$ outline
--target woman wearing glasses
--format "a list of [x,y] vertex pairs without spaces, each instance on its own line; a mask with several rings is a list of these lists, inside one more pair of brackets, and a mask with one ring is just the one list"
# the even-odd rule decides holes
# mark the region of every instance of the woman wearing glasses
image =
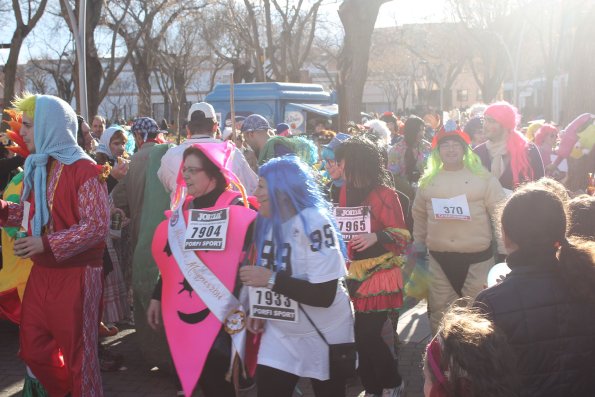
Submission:
[[[169,219],[161,223],[156,230],[151,250],[161,273],[161,278],[157,284],[147,312],[148,324],[157,331],[162,317],[171,353],[185,394],[190,396],[197,382],[206,396],[236,396],[234,385],[226,380],[233,351],[239,348],[236,337],[244,331],[243,325],[245,316],[234,294],[238,267],[244,257],[252,223],[256,216],[256,212],[249,208],[243,189],[237,178],[230,170],[231,157],[235,148],[231,142],[195,144],[185,150],[181,169],[178,175],[178,184]],[[231,190],[232,183],[240,188],[241,192]]]

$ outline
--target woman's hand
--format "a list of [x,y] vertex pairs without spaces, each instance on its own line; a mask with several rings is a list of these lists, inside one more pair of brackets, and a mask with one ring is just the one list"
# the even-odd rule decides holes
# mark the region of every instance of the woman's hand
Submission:
[[256,287],[266,287],[271,276],[272,272],[270,269],[260,266],[242,266],[239,271],[240,278],[243,284],[247,286]]
[[127,174],[129,166],[129,162],[118,162],[111,170],[110,175],[119,181],[120,180]]
[[357,235],[353,237],[349,244],[354,251],[362,251],[370,247],[375,244],[378,240],[376,233],[367,233],[363,234]]
[[29,258],[35,255],[40,254],[44,252],[44,248],[43,241],[41,237],[24,237],[15,241],[14,247],[14,251],[15,255],[24,258]]
[[151,299],[149,306],[147,310],[147,321],[149,325],[153,330],[157,331],[159,327],[161,320],[161,303],[159,300]]
[[248,317],[246,323],[246,329],[250,332],[254,334],[259,334],[263,332],[264,328],[265,320]]

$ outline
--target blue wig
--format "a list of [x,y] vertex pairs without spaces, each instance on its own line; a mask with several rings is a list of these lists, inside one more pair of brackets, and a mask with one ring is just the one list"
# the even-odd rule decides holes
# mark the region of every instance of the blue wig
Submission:
[[281,216],[288,213],[287,206],[292,205],[290,213],[294,211],[300,218],[305,231],[309,235],[314,231],[302,211],[308,208],[315,208],[321,216],[329,220],[336,233],[339,246],[346,259],[346,249],[332,212],[332,207],[324,198],[316,179],[309,166],[294,155],[286,155],[281,157],[271,159],[259,168],[259,176],[267,181],[267,188],[269,196],[270,217],[258,216],[256,221],[255,240],[257,252],[257,263],[261,262],[261,256],[265,240],[271,230],[273,242],[275,249],[275,264],[278,269],[283,269],[282,257],[283,242],[289,240],[292,236],[282,236],[282,223],[287,220]]

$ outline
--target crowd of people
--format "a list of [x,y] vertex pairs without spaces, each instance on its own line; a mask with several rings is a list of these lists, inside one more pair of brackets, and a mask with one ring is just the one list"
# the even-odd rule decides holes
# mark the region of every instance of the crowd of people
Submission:
[[[452,111],[447,117],[431,113],[400,118],[389,112],[336,133],[323,121],[307,136],[296,136],[285,122],[273,127],[261,114],[239,117],[222,131],[213,106],[201,101],[190,106],[185,125],[186,139],[177,147],[166,140],[167,128],[149,117],[138,117],[130,125],[110,124],[98,115],[89,124],[65,102],[54,96],[26,94],[14,100],[6,148],[13,154],[1,160],[3,197],[0,203],[3,263],[0,272],[0,317],[20,326],[20,356],[26,365],[24,396],[102,396],[101,372],[117,369],[125,359],[102,346],[101,337],[117,334],[119,326],[135,326],[138,332],[168,346],[168,354],[146,358],[160,364],[172,362],[181,395],[190,396],[198,386],[206,397],[236,396],[238,390],[256,384],[258,397],[291,397],[300,378],[310,378],[315,396],[344,397],[348,378],[359,377],[366,397],[397,397],[405,395],[408,380],[399,373],[398,321],[405,298],[425,299],[432,335],[423,359],[425,397],[595,396],[595,316],[595,177],[595,115],[580,115],[562,131],[553,123],[538,121],[523,124],[517,108],[506,102],[473,106],[465,112]],[[488,275],[496,263],[506,263],[509,273],[488,289]]]

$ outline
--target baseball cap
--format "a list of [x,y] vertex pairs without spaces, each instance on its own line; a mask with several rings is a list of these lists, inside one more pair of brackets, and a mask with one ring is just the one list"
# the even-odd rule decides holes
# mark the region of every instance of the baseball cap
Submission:
[[[216,116],[213,106],[208,103],[204,102],[193,103],[188,112],[187,122],[192,120],[193,113],[197,111],[201,111],[204,115],[205,119],[213,119],[214,122],[218,122]],[[197,117],[203,118],[198,114],[194,116],[194,120],[198,120]]]
[[291,136],[292,134],[290,130],[290,126],[288,124],[284,123],[279,123],[276,127],[276,133],[277,135],[286,136]]
[[252,114],[245,119],[241,129],[242,132],[265,131],[271,129],[270,125],[266,118],[258,114]]

